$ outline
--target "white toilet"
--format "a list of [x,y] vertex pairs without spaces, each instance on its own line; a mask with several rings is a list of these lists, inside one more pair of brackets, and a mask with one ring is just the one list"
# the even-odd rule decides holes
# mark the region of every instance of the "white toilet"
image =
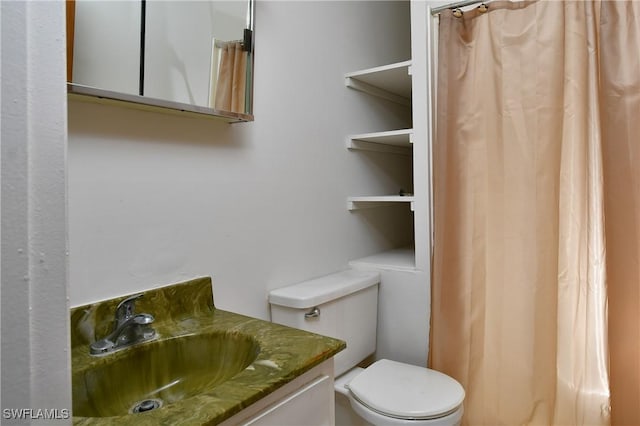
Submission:
[[364,369],[356,366],[375,352],[376,339],[378,287],[381,275],[376,272],[353,270],[347,270],[275,290],[268,294],[273,322],[344,340],[347,344],[347,348],[335,356],[335,392],[347,397],[358,421],[346,421],[351,424],[437,426],[452,426],[460,424],[463,412],[464,389],[456,380],[442,373],[426,368],[384,359],[375,362]]

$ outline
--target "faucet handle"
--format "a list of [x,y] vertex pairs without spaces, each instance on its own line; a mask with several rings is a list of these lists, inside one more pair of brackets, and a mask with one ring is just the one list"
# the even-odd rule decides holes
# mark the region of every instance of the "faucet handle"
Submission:
[[132,319],[133,322],[137,325],[147,325],[152,324],[155,320],[155,318],[150,314],[136,314]]
[[135,315],[135,304],[136,300],[144,296],[143,292],[131,296],[125,299],[118,304],[116,310],[115,315],[116,327]]

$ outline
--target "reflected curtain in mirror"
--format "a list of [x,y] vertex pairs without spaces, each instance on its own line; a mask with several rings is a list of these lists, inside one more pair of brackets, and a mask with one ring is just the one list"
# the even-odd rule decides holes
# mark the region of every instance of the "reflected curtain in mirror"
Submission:
[[75,19],[75,0],[66,0],[66,32],[67,38],[66,42],[67,78],[67,82],[72,81],[73,73],[73,53],[74,41]]
[[214,109],[219,110],[241,113],[245,113],[246,84],[247,78],[247,68],[248,52],[243,49],[242,43],[238,42],[229,42],[223,44],[220,50],[220,55],[218,75],[215,91],[215,97]]

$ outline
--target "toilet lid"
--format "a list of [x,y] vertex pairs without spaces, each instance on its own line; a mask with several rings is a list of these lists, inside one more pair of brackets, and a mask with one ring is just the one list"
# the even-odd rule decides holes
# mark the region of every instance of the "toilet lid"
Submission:
[[463,402],[465,393],[461,385],[454,379],[442,373],[429,369],[388,360],[379,360],[367,368],[350,382],[348,386],[353,396],[362,403],[372,409],[387,416],[405,419],[426,419],[442,417],[455,411]]

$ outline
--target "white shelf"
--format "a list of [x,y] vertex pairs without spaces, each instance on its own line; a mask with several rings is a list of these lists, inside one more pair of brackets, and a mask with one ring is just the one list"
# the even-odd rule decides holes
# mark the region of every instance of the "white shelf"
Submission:
[[363,258],[350,261],[349,266],[356,269],[361,268],[371,268],[387,270],[416,271],[415,254],[415,250],[411,247],[404,248],[395,249],[379,253]]
[[411,106],[412,87],[411,80],[411,60],[353,72],[345,74],[345,83],[347,87],[389,100],[402,105]]
[[360,196],[348,197],[347,202],[348,206],[347,206],[350,211],[367,208],[373,208],[387,206],[402,203],[410,203],[411,210],[413,211],[414,207],[413,203],[415,198],[412,196],[386,195],[388,196]]
[[408,155],[412,155],[413,133],[413,129],[402,129],[398,130],[380,132],[352,135],[347,137],[347,148],[351,150],[363,150]]
[[207,107],[148,97],[111,91],[73,83],[67,83],[67,90],[69,99],[88,102],[126,107],[151,111],[182,115],[182,114],[203,117],[221,119],[230,123],[237,122],[245,122],[254,120],[253,115],[217,110]]

